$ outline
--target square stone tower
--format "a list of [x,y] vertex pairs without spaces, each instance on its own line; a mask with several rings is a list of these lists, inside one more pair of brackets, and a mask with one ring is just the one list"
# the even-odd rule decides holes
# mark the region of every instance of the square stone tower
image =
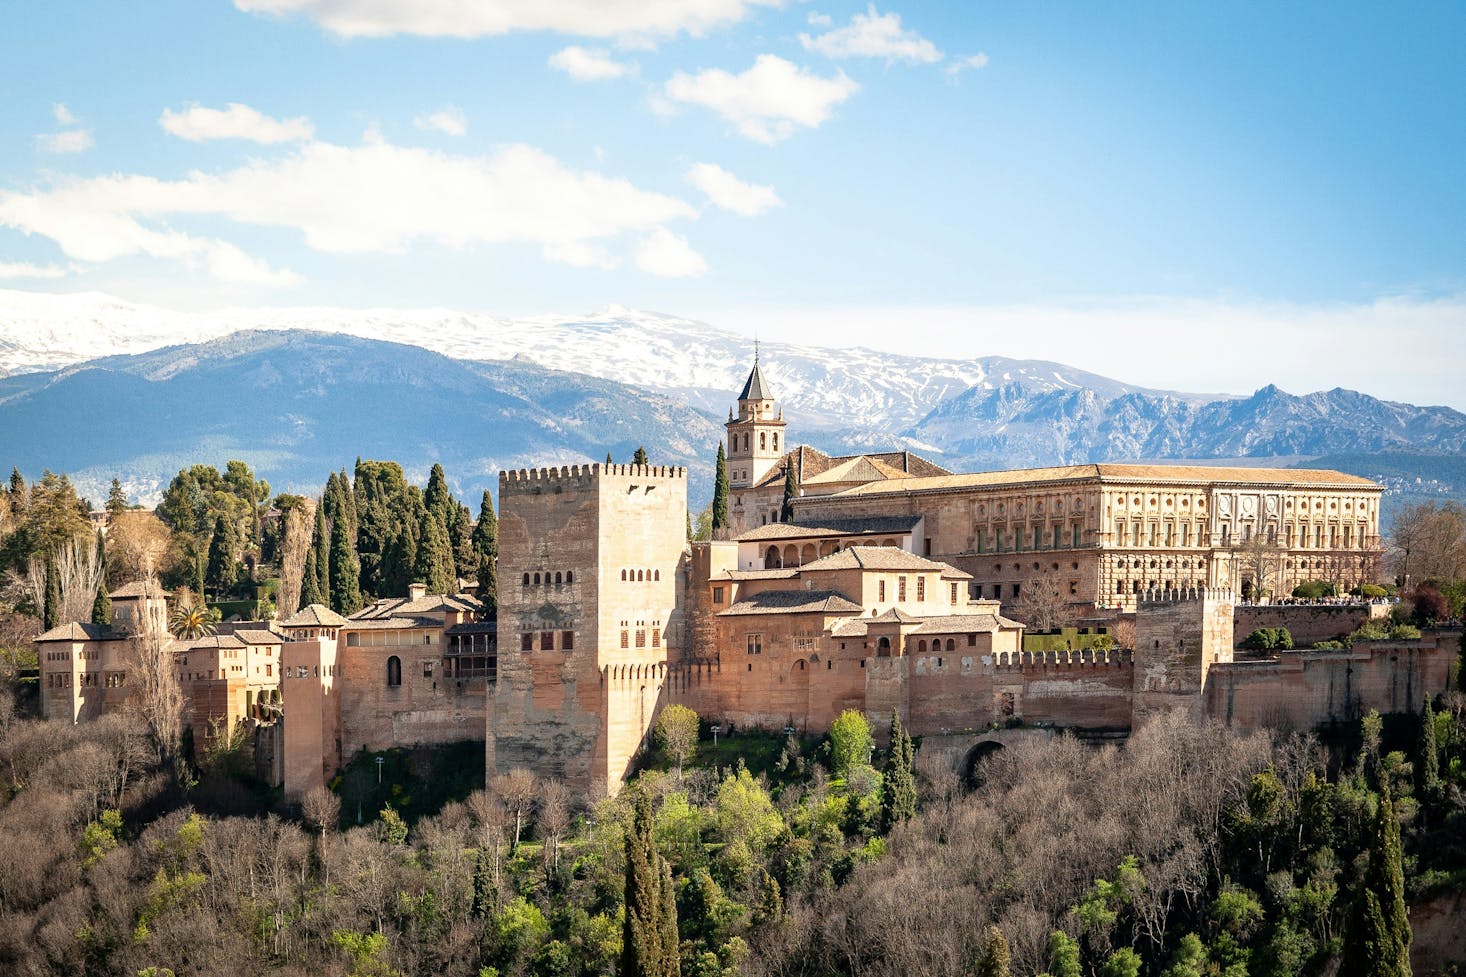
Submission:
[[1234,601],[1232,591],[1201,589],[1144,592],[1138,600],[1135,623],[1133,723],[1137,728],[1150,716],[1180,708],[1199,721],[1204,712],[1204,694],[1211,666],[1233,661]]
[[500,473],[498,677],[487,721],[486,761],[489,777],[518,766],[563,779],[574,789],[594,798],[616,792],[650,731],[664,696],[668,660],[684,641],[677,577],[686,544],[686,470],[677,466],[591,465]]

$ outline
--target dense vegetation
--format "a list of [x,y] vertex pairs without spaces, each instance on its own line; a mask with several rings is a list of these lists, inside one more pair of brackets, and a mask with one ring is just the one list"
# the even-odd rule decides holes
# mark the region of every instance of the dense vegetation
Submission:
[[0,971],[17,974],[140,974],[563,975],[633,973],[716,975],[1224,974],[1233,977],[1329,973],[1339,960],[1394,974],[1409,937],[1403,908],[1466,883],[1466,700],[1455,694],[1418,715],[1375,717],[1320,737],[1260,732],[1243,736],[1174,719],[1153,722],[1120,747],[1091,747],[1066,736],[1002,750],[984,761],[980,787],[912,773],[917,747],[893,721],[889,749],[871,751],[871,729],[848,712],[822,741],[747,732],[712,740],[685,712],[668,711],[640,776],[617,798],[585,808],[562,786],[518,770],[483,783],[475,747],[414,751],[360,757],[332,787],[291,808],[255,785],[239,738],[202,757],[181,783],[130,716],[61,728],[16,715],[8,689],[0,704]]

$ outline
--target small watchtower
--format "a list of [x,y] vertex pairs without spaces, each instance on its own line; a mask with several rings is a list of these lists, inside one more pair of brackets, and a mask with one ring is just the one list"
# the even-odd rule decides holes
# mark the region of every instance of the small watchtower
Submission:
[[764,378],[756,349],[754,364],[738,400],[736,418],[731,410],[727,421],[729,486],[735,489],[747,488],[758,483],[779,461],[787,449],[783,436],[785,424],[771,389]]

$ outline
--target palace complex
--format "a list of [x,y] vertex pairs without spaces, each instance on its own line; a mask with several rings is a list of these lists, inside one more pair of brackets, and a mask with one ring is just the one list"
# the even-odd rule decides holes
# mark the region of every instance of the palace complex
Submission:
[[[687,472],[675,467],[598,464],[500,473],[497,617],[488,621],[475,597],[414,592],[344,618],[314,604],[287,620],[166,647],[183,682],[196,737],[211,723],[279,723],[276,767],[290,796],[321,784],[358,751],[483,738],[488,774],[525,766],[595,797],[617,790],[646,746],[660,707],[683,702],[711,722],[819,734],[845,709],[860,710],[882,731],[893,711],[929,743],[1010,723],[1121,736],[1151,713],[1178,708],[1227,723],[1307,726],[1378,709],[1404,710],[1446,687],[1456,636],[1417,640],[1245,658],[1234,651],[1241,593],[1285,592],[1301,581],[1372,582],[1378,570],[1380,485],[1334,471],[1108,464],[958,475],[907,451],[835,457],[787,441],[782,413],[757,362],[728,421],[729,532],[711,542],[686,542]],[[78,721],[118,705],[134,686],[125,663],[145,615],[162,613],[164,594],[114,592],[114,626],[66,625],[40,637],[46,715]],[[1082,626],[1058,636],[1027,634],[1021,611],[1040,595]],[[797,488],[789,521],[781,521],[790,471]],[[1313,626],[1354,628],[1344,617]]]

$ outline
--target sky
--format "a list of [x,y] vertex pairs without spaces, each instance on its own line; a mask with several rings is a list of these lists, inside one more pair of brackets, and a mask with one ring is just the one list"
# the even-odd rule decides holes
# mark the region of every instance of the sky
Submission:
[[447,306],[506,315],[587,312],[616,305],[683,315],[764,339],[956,356],[1047,358],[1145,386],[1240,394],[1272,382],[1294,393],[1343,385],[1393,399],[1466,407],[1466,58],[1463,3],[848,3],[765,0],[153,0],[141,4],[71,1],[5,5],[0,24],[0,288],[97,292],[184,310],[232,306]]

